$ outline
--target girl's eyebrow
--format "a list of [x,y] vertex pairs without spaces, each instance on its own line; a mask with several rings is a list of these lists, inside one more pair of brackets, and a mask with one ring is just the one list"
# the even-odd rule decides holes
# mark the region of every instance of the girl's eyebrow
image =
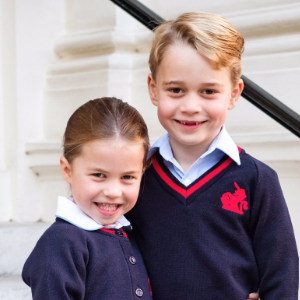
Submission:
[[[89,172],[102,173],[109,173],[109,171],[108,170],[104,170],[96,167],[94,169],[93,167],[89,169],[91,171]],[[138,171],[136,170],[128,170],[130,171],[123,172],[122,175],[129,175],[138,173]]]
[[133,171],[135,170],[132,171],[124,172],[123,175],[133,175],[139,173],[139,171]]
[[95,167],[90,167],[89,170],[95,172],[101,173],[105,173],[106,171],[102,169]]

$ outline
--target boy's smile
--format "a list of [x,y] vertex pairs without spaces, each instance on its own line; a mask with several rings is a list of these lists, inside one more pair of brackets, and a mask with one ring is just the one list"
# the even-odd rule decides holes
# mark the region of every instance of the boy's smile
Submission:
[[221,128],[225,122],[228,109],[232,109],[235,105],[240,95],[243,85],[241,80],[236,87],[232,88],[229,71],[226,67],[219,70],[214,69],[208,61],[193,48],[188,45],[178,44],[169,47],[164,54],[162,61],[159,66],[155,81],[150,74],[148,80],[149,93],[153,104],[157,106],[158,110],[158,117],[163,127],[168,131],[170,142],[175,158],[177,152],[185,151],[196,155],[196,159],[206,151],[213,140],[219,133]]
[[75,158],[71,165],[63,156],[61,159],[61,166],[62,174],[66,181],[70,184],[73,198],[82,211],[101,225],[106,225],[113,224],[124,214],[131,210],[135,204],[138,196],[140,183],[143,171],[143,165],[144,149],[142,144],[119,139],[98,140],[100,139],[85,143],[82,147],[81,154]]
[[187,129],[193,129],[197,128],[201,126],[201,124],[204,124],[205,122],[206,121],[200,122],[202,121],[188,121],[178,120],[174,120],[177,122],[184,128]]

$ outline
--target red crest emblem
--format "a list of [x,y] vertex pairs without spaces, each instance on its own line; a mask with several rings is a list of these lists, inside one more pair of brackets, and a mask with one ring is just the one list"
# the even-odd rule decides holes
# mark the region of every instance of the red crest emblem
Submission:
[[229,192],[224,193],[221,198],[221,201],[223,205],[222,208],[239,214],[244,214],[243,210],[247,210],[248,208],[248,202],[244,200],[246,199],[245,189],[241,189],[237,184],[238,183],[234,182],[236,189],[233,194]]

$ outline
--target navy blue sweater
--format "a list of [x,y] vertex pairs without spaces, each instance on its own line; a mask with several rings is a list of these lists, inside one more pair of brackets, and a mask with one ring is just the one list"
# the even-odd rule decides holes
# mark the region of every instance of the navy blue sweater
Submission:
[[151,299],[148,277],[140,254],[130,232],[125,233],[120,230],[114,231],[107,230],[87,231],[79,228],[58,218],[55,223],[49,227],[40,239],[24,265],[22,276],[25,283],[30,286],[32,290],[33,300],[122,300]]
[[241,167],[226,156],[216,165],[187,187],[178,181],[165,166],[161,157],[157,152],[152,158],[152,164],[144,174],[139,200],[134,208],[126,217],[131,221],[137,241],[143,255],[151,282],[154,300],[194,300],[205,299],[222,300],[226,299],[245,300],[250,292],[260,290],[261,300],[273,300],[277,299],[294,300],[298,299],[298,270],[299,262],[293,230],[289,215],[276,173],[269,167],[247,154],[242,150],[240,154]]

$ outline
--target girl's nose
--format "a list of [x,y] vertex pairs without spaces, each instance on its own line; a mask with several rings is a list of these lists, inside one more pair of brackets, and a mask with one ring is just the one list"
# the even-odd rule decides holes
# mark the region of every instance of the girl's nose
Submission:
[[120,184],[117,182],[107,182],[106,186],[103,188],[103,192],[104,196],[105,196],[112,199],[121,197],[122,193],[122,190]]

